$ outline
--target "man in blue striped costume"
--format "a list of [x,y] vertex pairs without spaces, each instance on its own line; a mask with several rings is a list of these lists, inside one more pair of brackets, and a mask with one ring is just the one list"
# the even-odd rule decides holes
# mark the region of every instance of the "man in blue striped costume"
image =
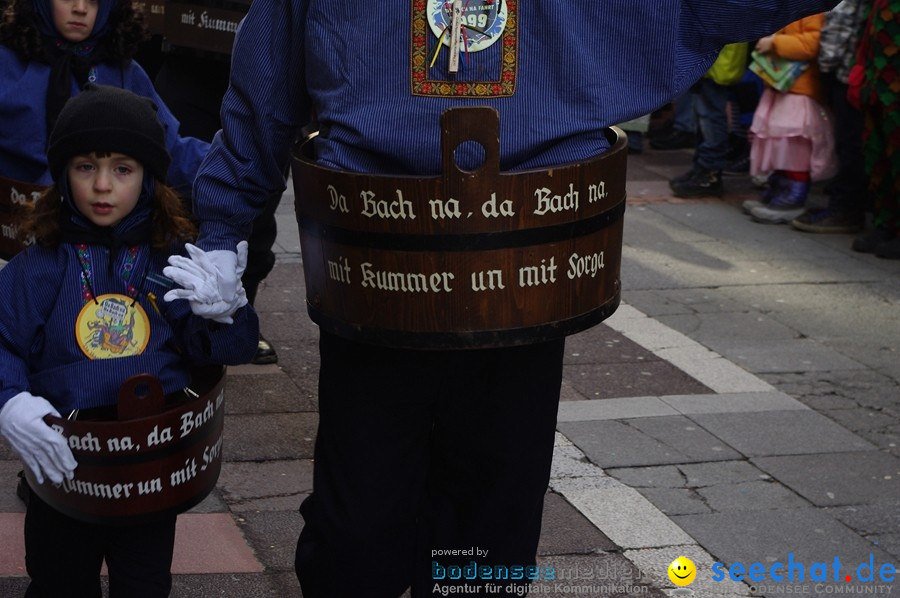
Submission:
[[[202,220],[200,246],[215,251],[224,272],[231,268],[228,256],[268,197],[282,190],[290,145],[313,114],[321,127],[315,146],[319,164],[344,171],[426,175],[441,173],[440,114],[450,106],[487,105],[499,111],[502,170],[532,169],[584,160],[609,148],[602,129],[652,111],[686,89],[708,69],[724,42],[757,39],[804,15],[830,9],[835,0],[471,0],[463,2],[465,19],[472,16],[454,74],[443,34],[451,1],[339,2],[316,0],[254,1],[235,39],[230,88],[223,103],[223,126],[195,184],[196,213]],[[514,568],[534,564],[552,452],[563,355],[563,340],[509,348],[450,351],[413,351],[364,345],[321,332],[320,418],[315,457],[314,492],[300,508],[306,522],[297,549],[296,571],[306,598],[367,597],[395,598],[411,585],[414,596],[431,595],[448,566],[470,564]]]

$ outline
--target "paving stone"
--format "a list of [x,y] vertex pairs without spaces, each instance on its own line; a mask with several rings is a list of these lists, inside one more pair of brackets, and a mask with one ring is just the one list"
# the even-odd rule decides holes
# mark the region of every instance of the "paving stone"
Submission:
[[0,577],[0,596],[10,597],[17,596],[24,596],[25,593],[30,582],[30,579],[23,574],[22,576],[6,576]]
[[698,488],[723,484],[734,484],[769,479],[770,476],[746,461],[725,461],[719,462],[688,464],[679,465],[678,468],[686,480],[686,486]]
[[900,532],[890,532],[884,533],[881,532],[865,536],[872,544],[876,546],[895,557],[894,563],[900,561]]
[[657,397],[630,397],[628,398],[614,398],[576,401],[570,402],[560,402],[557,418],[557,422],[576,421],[586,421],[616,419],[626,419],[640,417],[648,417],[670,415],[678,415],[677,411]]
[[809,339],[769,339],[749,338],[744,336],[738,338],[711,339],[705,342],[710,348],[742,367],[756,373],[846,370],[863,369],[864,365],[843,355],[828,347]]
[[639,492],[663,513],[669,516],[689,514],[709,513],[713,510],[706,504],[701,496],[694,490],[683,488],[638,488]]
[[681,414],[688,415],[706,413],[749,412],[762,411],[793,410],[808,409],[804,404],[781,392],[773,391],[767,392],[756,392],[724,393],[701,395],[680,395],[660,397],[661,401],[677,410]]
[[12,450],[4,438],[0,435],[0,461],[18,461],[18,456]]
[[554,448],[553,458],[551,466],[551,479],[557,479],[568,478],[601,476],[605,475],[604,470],[594,464],[585,456],[583,452],[569,442],[564,443],[557,443]]
[[618,312],[606,321],[606,325],[618,331],[641,346],[655,353],[664,349],[684,349],[698,346],[697,342],[668,326],[632,308],[627,312],[620,306],[620,312],[625,312],[618,318]]
[[692,348],[680,349],[673,348],[658,351],[659,356],[671,363],[716,393],[768,392],[773,390],[772,386],[751,373],[704,347],[698,345]]
[[293,510],[299,508],[301,500],[312,491],[312,474],[313,466],[311,460],[280,460],[264,462],[225,462],[217,484],[233,512],[241,512],[249,510]]
[[674,291],[664,293],[653,290],[633,290],[628,293],[627,297],[628,303],[641,311],[651,317],[663,315],[678,315],[691,314],[696,312],[691,307],[680,302],[671,299],[668,295]]
[[16,494],[16,488],[18,484],[18,472],[24,468],[21,462],[17,460],[12,460],[0,461],[0,513],[17,513],[25,511],[25,506]]
[[668,394],[692,394],[707,393],[711,390],[684,372],[665,361],[658,360],[635,363],[602,364],[590,365],[569,365],[564,367],[564,376],[576,390],[589,399],[643,396],[658,396]]
[[276,263],[272,270],[260,285],[254,305],[257,311],[263,314],[274,311],[282,312],[295,311],[306,316],[307,308],[305,297],[305,284],[302,267],[295,263]]
[[676,525],[638,492],[609,477],[551,480],[551,488],[565,497],[567,501],[580,511],[611,540],[621,548],[642,548],[674,544],[691,543],[690,538]]
[[307,379],[296,382],[286,375],[280,372],[274,375],[268,374],[230,375],[226,378],[226,413],[231,414],[264,413],[274,413],[290,411],[315,411],[316,407],[311,398],[316,396],[317,391],[314,380]]
[[[746,311],[746,305],[728,296],[719,289],[699,288],[691,288],[689,289],[665,290],[654,293],[661,297],[664,302],[662,309],[668,308],[674,312],[680,307],[685,314],[725,313],[738,313]],[[634,298],[630,298],[630,302],[651,317],[665,314],[642,308]]]
[[753,459],[752,463],[818,506],[829,506],[895,502],[900,494],[900,458],[878,451],[770,457]]
[[238,574],[234,573],[226,575],[173,575],[173,585],[170,598],[210,598],[218,596],[225,598],[231,597],[252,598],[303,598],[295,573]]
[[561,384],[560,393],[560,401],[561,403],[569,401],[582,401],[586,399],[581,393],[574,389],[568,381],[563,380]]
[[319,333],[318,326],[304,313],[296,311],[271,311],[260,314],[260,327],[266,339],[272,342],[280,356],[281,343],[296,344],[299,339],[318,339]]
[[[0,552],[0,578],[10,576],[26,576],[24,554],[24,512],[16,512],[12,513],[0,512],[0,544],[3,548]],[[13,594],[0,594],[4,596],[10,596]],[[4,587],[0,583],[0,588]]]
[[659,590],[643,583],[643,573],[621,554],[613,553],[606,553],[587,556],[539,556],[537,563],[543,572],[552,572],[553,580],[542,579],[533,582],[529,596],[546,596],[552,598],[569,597],[573,595],[588,596],[601,596],[615,598],[638,595],[654,598],[663,598],[667,596]]
[[590,460],[603,468],[654,465],[685,462],[690,460],[686,455],[662,443],[632,426],[618,421],[608,420],[606,421],[559,423],[558,428],[580,448]]
[[647,581],[660,588],[670,596],[677,596],[672,591],[676,589],[668,577],[668,567],[676,559],[683,556],[691,560],[697,568],[697,577],[686,589],[701,597],[730,598],[740,596],[752,596],[746,584],[726,578],[720,582],[713,581],[711,569],[716,560],[701,546],[694,544],[624,551],[624,555],[643,571]]
[[686,486],[686,479],[677,466],[671,465],[670,466],[619,468],[607,469],[607,474],[617,479],[628,486],[638,488],[680,488]]
[[777,411],[773,412],[730,414],[701,414],[690,416],[694,421],[727,444],[747,456],[785,455],[794,454],[840,452],[851,450],[866,450],[874,448],[871,444],[848,431],[827,418],[812,411]]
[[[317,387],[320,363],[318,352],[318,341],[297,339],[298,340],[289,344],[285,342],[279,343],[277,348],[278,354],[278,363],[276,367],[293,380],[302,380],[302,387],[311,391],[315,388],[315,393],[307,397],[317,405]],[[252,366],[255,367],[270,367],[268,366]]]
[[[767,576],[763,582],[754,582],[754,585],[765,585],[769,590],[764,595],[784,595],[786,586],[808,585],[806,594],[827,593],[814,591],[816,582],[809,580],[810,569],[815,562],[828,564],[829,572],[836,556],[841,564],[841,575],[854,574],[857,566],[868,561],[871,554],[877,570],[882,564],[894,562],[892,556],[868,542],[817,508],[769,511],[763,514],[751,511],[676,516],[672,519],[727,568],[738,561],[748,568],[751,563],[760,563],[766,568]],[[790,553],[794,563],[804,564],[804,582],[788,581],[786,567]],[[768,578],[769,567],[776,562],[785,564],[784,581],[780,583]],[[844,584],[829,584],[839,586],[843,592]],[[896,581],[888,586],[897,587]]]
[[[221,490],[218,486],[218,481],[216,486],[203,500],[188,511],[190,513],[223,513],[229,510],[228,506],[222,496]],[[223,463],[223,467],[227,464]]]
[[741,455],[729,447],[719,439],[709,433],[687,417],[680,416],[628,419],[627,423],[664,444],[675,449],[687,457],[682,462],[714,461],[740,458]]
[[279,571],[293,571],[297,540],[304,523],[299,511],[288,511],[246,512],[236,516],[238,524],[261,562],[265,563],[267,569]]
[[567,337],[564,358],[566,364],[590,363],[597,364],[606,364],[649,361],[659,361],[659,358],[647,349],[625,337],[620,333],[605,325],[601,324],[580,333]]
[[206,573],[255,573],[262,572],[264,568],[245,541],[232,516],[228,513],[186,513],[178,516],[172,568],[172,572],[193,574]]
[[765,511],[776,509],[800,508],[809,506],[808,502],[783,486],[773,481],[758,480],[733,484],[722,484],[700,488],[696,490],[711,510],[718,512],[745,511]]
[[314,413],[282,413],[261,415],[227,415],[225,423],[223,452],[225,461],[252,461],[312,458],[318,415]]
[[617,546],[613,543],[576,509],[558,494],[549,491],[545,497],[540,541],[538,548],[538,554],[543,556],[554,555],[604,552],[616,550]]
[[867,535],[877,534],[883,530],[900,530],[900,499],[894,496],[894,500],[888,499],[881,503],[871,504],[834,507],[824,508],[825,512],[839,520],[860,534]]
[[845,427],[854,432],[875,430],[880,430],[897,425],[897,418],[878,410],[866,407],[853,407],[845,409],[838,409],[820,410],[820,412]]
[[662,316],[658,319],[663,323],[699,342],[706,345],[713,341],[737,338],[747,341],[770,341],[774,339],[795,339],[798,335],[794,330],[760,313],[748,312],[744,313],[720,313]]

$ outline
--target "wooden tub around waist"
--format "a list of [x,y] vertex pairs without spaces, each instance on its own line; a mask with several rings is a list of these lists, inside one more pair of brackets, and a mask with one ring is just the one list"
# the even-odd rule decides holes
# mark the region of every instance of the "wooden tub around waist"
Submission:
[[[611,315],[619,304],[623,214],[625,206],[626,139],[617,127],[605,131],[611,149],[598,156],[576,163],[531,171],[499,172],[499,117],[492,108],[452,108],[441,117],[443,174],[435,177],[392,176],[345,172],[316,165],[312,139],[294,147],[292,168],[309,314],[322,329],[356,341],[387,346],[426,349],[488,348],[542,342],[587,329]],[[460,170],[452,155],[461,144],[473,142],[483,146],[485,162],[475,171]]]
[[129,378],[120,390],[117,420],[64,419],[47,415],[44,420],[67,438],[78,465],[73,478],[57,485],[46,479],[43,484],[38,484],[27,466],[25,472],[31,490],[53,508],[73,518],[92,523],[111,525],[135,524],[186,511],[204,499],[214,488],[221,469],[225,371],[224,367],[211,367],[196,371],[192,385],[199,396],[167,409],[158,379],[145,374]]
[[39,185],[16,180],[0,176],[0,259],[8,260],[21,251],[27,246],[18,239],[18,212],[24,204],[33,202],[47,189],[47,185]]

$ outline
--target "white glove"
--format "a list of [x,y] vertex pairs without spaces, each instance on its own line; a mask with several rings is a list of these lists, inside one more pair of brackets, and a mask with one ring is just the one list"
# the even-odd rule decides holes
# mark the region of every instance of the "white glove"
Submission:
[[169,266],[163,268],[163,273],[184,288],[171,290],[164,295],[166,302],[184,298],[189,301],[193,314],[225,324],[233,323],[232,314],[249,302],[241,282],[241,277],[247,265],[248,245],[247,241],[241,241],[236,247],[237,253],[225,250],[218,250],[207,252],[189,243],[185,247],[191,259],[175,255],[168,257]]
[[55,484],[61,483],[64,477],[70,480],[74,477],[74,473],[77,463],[64,436],[53,429],[43,421],[43,417],[49,414],[59,417],[58,411],[45,399],[27,392],[21,392],[10,399],[0,410],[0,432],[34,475],[39,484],[44,482],[44,474]]

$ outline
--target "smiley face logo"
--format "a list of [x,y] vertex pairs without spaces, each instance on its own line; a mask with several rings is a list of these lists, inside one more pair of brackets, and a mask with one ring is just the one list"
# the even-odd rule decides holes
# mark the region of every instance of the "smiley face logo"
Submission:
[[671,562],[668,568],[668,575],[673,584],[680,586],[686,586],[692,583],[696,577],[697,569],[694,563],[689,559],[683,556],[681,556]]

